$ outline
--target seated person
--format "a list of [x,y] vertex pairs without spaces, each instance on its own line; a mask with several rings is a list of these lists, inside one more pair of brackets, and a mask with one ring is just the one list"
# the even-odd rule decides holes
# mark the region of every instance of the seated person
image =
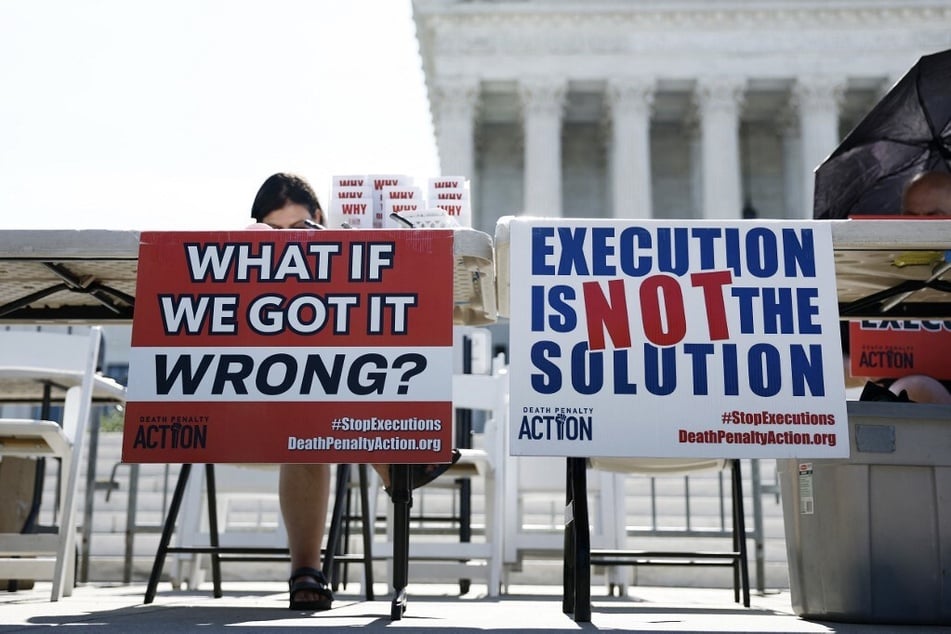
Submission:
[[[279,487],[279,504],[286,528],[291,559],[290,596],[290,608],[296,610],[326,610],[331,608],[333,596],[327,580],[321,571],[321,546],[323,541],[330,490],[330,464],[285,464],[280,466]],[[325,219],[315,192],[305,180],[295,175],[280,173],[271,176],[261,186],[252,205],[251,215],[257,223],[249,228],[293,229],[322,229]],[[412,489],[425,485],[446,471],[452,463],[447,464],[409,465]],[[373,464],[388,492],[390,483],[390,465]],[[461,453],[454,448],[451,459],[454,464],[459,458]]]
[[930,171],[921,173],[912,178],[904,189],[902,197],[902,214],[912,216],[922,216],[939,218],[944,217],[951,217],[951,173]]

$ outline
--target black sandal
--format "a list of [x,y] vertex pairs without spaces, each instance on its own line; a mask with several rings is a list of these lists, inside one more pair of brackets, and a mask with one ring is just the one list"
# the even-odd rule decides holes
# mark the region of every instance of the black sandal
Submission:
[[[307,567],[302,567],[294,571],[289,579],[290,610],[297,610],[322,611],[331,609],[332,602],[334,598],[322,571]],[[312,600],[295,600],[296,595],[302,592],[312,592],[320,597]],[[315,580],[303,579],[309,576]]]
[[[409,468],[411,489],[416,489],[428,484],[449,470],[453,465],[457,463],[461,456],[460,450],[453,448],[451,455],[451,462],[447,463],[431,464],[413,464],[407,465]],[[394,465],[390,465],[390,478],[392,484],[393,476],[393,469]],[[385,488],[386,492],[391,496],[391,488]]]

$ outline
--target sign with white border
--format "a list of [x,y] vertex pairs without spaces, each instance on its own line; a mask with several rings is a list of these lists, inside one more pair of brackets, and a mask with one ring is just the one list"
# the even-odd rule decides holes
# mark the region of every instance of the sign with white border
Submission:
[[449,461],[452,441],[453,234],[449,231],[393,231],[381,230],[271,231],[141,233],[122,457],[124,462],[219,463],[428,463]]
[[705,457],[728,458],[846,457],[850,452],[831,234],[828,223],[785,221],[647,221],[517,218],[511,220],[510,243],[511,359],[510,442],[511,454],[586,457]]

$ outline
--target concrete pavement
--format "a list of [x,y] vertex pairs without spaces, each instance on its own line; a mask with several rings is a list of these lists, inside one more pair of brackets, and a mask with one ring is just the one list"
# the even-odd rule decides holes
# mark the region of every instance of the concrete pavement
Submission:
[[334,630],[359,629],[365,632],[403,631],[472,633],[484,631],[519,633],[561,631],[703,632],[951,632],[951,627],[922,627],[805,621],[793,614],[788,591],[753,595],[750,609],[734,603],[732,590],[660,587],[633,587],[625,597],[608,597],[602,588],[593,588],[592,623],[578,624],[562,612],[559,586],[517,586],[500,598],[487,598],[483,587],[475,586],[464,596],[458,596],[458,585],[410,584],[408,608],[400,621],[390,621],[390,601],[385,584],[377,587],[377,601],[365,601],[357,583],[339,592],[333,609],[319,614],[288,611],[286,585],[272,582],[227,582],[222,599],[212,598],[210,583],[195,591],[174,590],[166,583],[161,584],[154,604],[142,605],[145,585],[89,584],[75,588],[73,595],[53,604],[49,602],[50,583],[39,582],[33,590],[0,594],[0,632],[21,632],[45,627],[68,626],[69,632],[161,632],[266,631],[316,627]]

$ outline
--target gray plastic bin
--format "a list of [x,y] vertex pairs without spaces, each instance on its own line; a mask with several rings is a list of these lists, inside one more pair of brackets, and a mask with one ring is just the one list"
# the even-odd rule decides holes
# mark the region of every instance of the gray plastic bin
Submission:
[[803,618],[853,622],[919,624],[951,624],[951,406],[876,402],[848,402],[851,459],[778,460],[783,505],[792,607]]

